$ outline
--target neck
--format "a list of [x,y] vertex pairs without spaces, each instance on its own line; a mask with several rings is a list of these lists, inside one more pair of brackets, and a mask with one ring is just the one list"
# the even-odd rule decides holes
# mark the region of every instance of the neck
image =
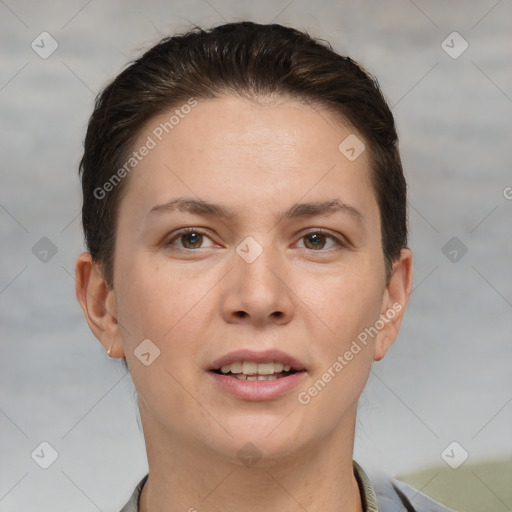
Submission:
[[300,510],[311,512],[362,512],[360,492],[353,473],[352,458],[355,419],[349,422],[348,430],[340,428],[338,435],[323,439],[313,446],[303,447],[292,455],[284,456],[271,460],[261,459],[250,468],[237,461],[213,452],[206,447],[198,447],[198,443],[181,439],[177,443],[175,437],[146,421],[141,409],[149,467],[149,476],[140,497],[140,512],[236,512],[249,509],[253,512],[290,512]]

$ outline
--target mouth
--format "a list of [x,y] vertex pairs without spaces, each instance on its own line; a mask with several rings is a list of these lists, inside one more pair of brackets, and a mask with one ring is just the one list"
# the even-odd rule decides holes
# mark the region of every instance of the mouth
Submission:
[[300,371],[304,371],[278,361],[266,361],[262,362],[246,361],[236,361],[236,362],[225,364],[219,368],[211,370],[216,374],[241,380],[252,381],[269,381],[284,378],[292,375]]
[[288,394],[305,380],[307,372],[306,367],[298,360],[278,350],[269,350],[261,352],[256,352],[249,350],[240,350],[226,355],[216,360],[207,371],[213,377],[212,381],[214,388],[242,400],[257,401],[276,400]]
[[267,350],[259,352],[243,349],[225,355],[213,362],[210,368],[211,371],[217,374],[242,380],[273,380],[286,377],[299,372],[305,372],[306,368],[302,363],[293,357],[279,350]]

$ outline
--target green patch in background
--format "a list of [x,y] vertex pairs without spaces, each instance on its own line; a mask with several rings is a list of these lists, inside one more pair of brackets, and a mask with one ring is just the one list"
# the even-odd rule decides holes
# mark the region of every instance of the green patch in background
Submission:
[[455,470],[446,465],[430,468],[413,473],[395,476],[396,478],[405,482],[443,504],[460,512],[503,512],[512,511],[512,457],[507,459],[469,464],[467,462]]

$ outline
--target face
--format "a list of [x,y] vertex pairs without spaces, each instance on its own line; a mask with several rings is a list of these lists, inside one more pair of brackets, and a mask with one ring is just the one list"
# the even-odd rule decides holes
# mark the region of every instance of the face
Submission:
[[193,449],[232,458],[249,441],[269,460],[320,445],[326,439],[340,437],[354,424],[357,399],[364,388],[373,359],[380,358],[396,336],[405,302],[403,273],[400,269],[386,282],[379,211],[370,180],[367,150],[352,162],[337,148],[354,130],[337,122],[328,111],[290,101],[262,104],[227,96],[200,102],[166,134],[156,129],[170,119],[171,111],[154,118],[140,133],[135,149],[147,143],[150,137],[155,143],[132,171],[120,205],[114,265],[114,287],[109,300],[118,324],[112,339],[119,357],[125,355],[136,387],[145,431]]

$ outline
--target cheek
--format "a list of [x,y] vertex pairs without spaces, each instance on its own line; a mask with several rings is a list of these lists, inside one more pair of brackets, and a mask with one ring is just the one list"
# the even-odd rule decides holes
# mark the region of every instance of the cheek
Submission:
[[[141,253],[129,261],[119,258],[117,271],[119,276],[123,276],[116,287],[116,299],[118,320],[127,328],[121,331],[126,348],[133,348],[144,339],[149,338],[164,352],[173,352],[173,357],[181,357],[188,352],[187,346],[193,351],[194,331],[200,331],[211,318],[212,312],[211,301],[212,295],[207,293],[220,278],[215,271],[205,272],[181,268],[173,268],[162,259],[150,253]],[[175,346],[178,342],[179,348],[178,354]]]
[[328,339],[336,345],[346,343],[379,317],[382,301],[384,286],[383,276],[376,272],[371,270],[371,265],[365,264],[358,267],[352,265],[306,279],[298,279],[296,285],[298,304],[304,304],[310,312],[308,316],[317,320],[317,326],[312,332],[324,331]]
[[384,279],[380,273],[372,272],[370,263],[359,267],[351,266],[350,271],[339,271],[328,276],[304,282],[300,292],[304,301],[315,314],[308,314],[311,321],[308,331],[314,337],[310,345],[313,360],[317,362],[311,369],[311,379],[307,387],[301,390],[298,400],[301,405],[308,405],[309,412],[316,411],[325,417],[326,426],[340,421],[345,411],[356,402],[366,383],[373,360],[373,339],[366,334],[368,329],[379,318],[383,295]]
[[340,273],[336,279],[330,277],[316,282],[314,290],[303,288],[308,295],[304,302],[308,302],[321,321],[316,320],[316,326],[310,330],[314,337],[311,346],[313,358],[317,362],[311,369],[311,377],[305,387],[299,390],[297,401],[309,416],[322,418],[321,425],[316,424],[311,435],[325,435],[342,422],[348,410],[356,407],[357,401],[366,384],[373,360],[373,344],[371,338],[364,338],[365,329],[373,325],[379,317],[382,299],[382,278],[366,269],[359,271],[354,269],[349,273]]
[[[195,277],[185,272],[171,271],[150,261],[150,256],[142,255],[130,262],[119,262],[118,275],[130,277],[119,282],[116,292],[116,299],[119,323],[124,327],[121,329],[122,339],[131,374],[140,399],[157,416],[162,416],[162,422],[171,411],[167,408],[172,404],[172,413],[178,415],[186,415],[186,405],[190,403],[182,387],[193,390],[193,382],[199,371],[193,361],[198,349],[196,340],[201,340],[205,324],[209,319],[206,302],[201,300],[209,288],[205,280],[196,274]],[[136,356],[142,352],[138,347],[148,338],[152,344],[145,351],[149,351],[151,360],[155,352],[159,355],[147,366]],[[200,282],[205,285],[200,287]]]

